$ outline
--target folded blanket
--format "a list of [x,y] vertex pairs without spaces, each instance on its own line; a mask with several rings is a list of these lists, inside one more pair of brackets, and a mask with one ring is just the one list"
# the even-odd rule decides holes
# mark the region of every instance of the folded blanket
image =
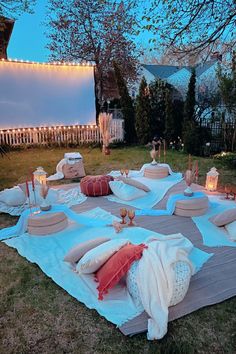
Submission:
[[143,251],[143,255],[139,262],[137,270],[137,284],[144,309],[150,317],[148,321],[148,339],[152,340],[156,339],[160,339],[167,333],[168,314],[168,310],[174,289],[173,286],[175,283],[175,277],[174,264],[178,261],[182,261],[188,263],[194,275],[194,267],[192,263],[189,259],[189,255],[193,248],[193,244],[180,234],[175,234],[164,237],[164,239],[159,237],[152,237],[146,241],[148,248]]

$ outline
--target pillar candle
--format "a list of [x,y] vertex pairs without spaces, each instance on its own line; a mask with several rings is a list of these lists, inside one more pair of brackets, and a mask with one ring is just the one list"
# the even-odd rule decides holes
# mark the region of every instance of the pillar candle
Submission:
[[26,181],[26,194],[29,199],[30,194],[29,196],[29,187],[27,179]]
[[197,183],[198,181],[199,172],[198,161],[196,161],[195,168],[195,177]]
[[35,189],[35,185],[34,176],[32,172],[31,171],[31,176],[32,188],[33,192]]

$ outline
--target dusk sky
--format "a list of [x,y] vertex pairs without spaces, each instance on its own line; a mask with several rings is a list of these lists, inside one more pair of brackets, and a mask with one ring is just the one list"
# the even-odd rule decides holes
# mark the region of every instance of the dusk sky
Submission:
[[48,60],[48,56],[49,52],[45,47],[47,41],[44,33],[45,29],[44,25],[42,23],[45,19],[46,6],[47,0],[39,0],[37,4],[34,9],[34,14],[24,14],[16,20],[11,39],[9,44],[8,51],[8,57],[13,58],[43,62]]

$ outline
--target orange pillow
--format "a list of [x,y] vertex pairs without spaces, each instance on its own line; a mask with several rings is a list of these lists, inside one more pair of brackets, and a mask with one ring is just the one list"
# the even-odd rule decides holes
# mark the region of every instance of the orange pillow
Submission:
[[99,294],[98,299],[103,301],[103,295],[108,293],[108,290],[113,288],[128,271],[133,262],[140,259],[142,256],[143,250],[148,247],[143,244],[138,245],[128,244],[124,246],[111,257],[108,260],[95,274],[95,281],[100,282],[97,288]]

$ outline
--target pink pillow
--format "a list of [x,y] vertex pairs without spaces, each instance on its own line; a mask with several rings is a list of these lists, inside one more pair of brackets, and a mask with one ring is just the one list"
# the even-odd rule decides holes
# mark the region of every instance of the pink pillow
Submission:
[[148,247],[143,244],[138,245],[128,244],[124,246],[111,257],[108,260],[95,274],[95,281],[100,282],[97,288],[99,294],[98,299],[103,301],[103,295],[108,293],[108,290],[113,288],[128,271],[133,262],[140,259],[142,256],[143,250]]
[[217,226],[223,226],[228,224],[236,220],[236,208],[232,208],[232,209],[225,210],[225,211],[218,214],[209,218],[209,222],[210,221]]
[[126,184],[133,186],[137,188],[146,191],[144,192],[149,192],[150,190],[147,186],[142,183],[138,181],[127,177],[128,178],[121,176],[120,175],[117,179],[121,181]]
[[83,243],[78,244],[71,249],[70,250],[65,256],[64,259],[65,262],[68,262],[72,264],[73,265],[79,261],[87,252],[96,247],[107,241],[110,241],[110,238],[100,237],[102,238],[97,238],[83,242]]

